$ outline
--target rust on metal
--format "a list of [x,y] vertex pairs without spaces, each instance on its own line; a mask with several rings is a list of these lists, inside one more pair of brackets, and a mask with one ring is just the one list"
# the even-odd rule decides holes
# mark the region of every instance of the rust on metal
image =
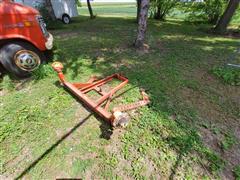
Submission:
[[[122,88],[128,83],[128,79],[120,74],[114,74],[99,80],[94,76],[89,79],[86,83],[71,83],[66,81],[64,75],[62,71],[64,66],[59,62],[54,62],[52,65],[53,68],[58,74],[59,79],[62,85],[65,87],[74,95],[91,109],[106,120],[111,123],[111,125],[115,127],[118,126],[125,127],[129,120],[129,116],[123,112],[130,110],[135,109],[139,107],[144,106],[150,103],[149,97],[144,90],[141,90],[142,100],[137,102],[113,108],[113,110],[109,112],[109,107],[112,100],[114,94]],[[122,81],[117,86],[113,88],[108,92],[102,91],[102,86],[107,83],[115,79]],[[98,93],[101,97],[95,101],[94,101],[85,94],[93,90]]]

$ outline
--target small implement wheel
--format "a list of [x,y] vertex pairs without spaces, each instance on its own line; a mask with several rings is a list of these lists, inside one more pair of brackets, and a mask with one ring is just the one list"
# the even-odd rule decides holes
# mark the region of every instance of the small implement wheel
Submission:
[[114,126],[112,127],[118,127],[125,128],[128,124],[130,120],[130,118],[128,114],[127,113],[119,112],[121,111],[116,111],[115,113],[114,111],[114,116],[115,118],[112,125]]
[[69,24],[71,20],[70,16],[66,14],[65,13],[62,17],[62,22],[65,24]]

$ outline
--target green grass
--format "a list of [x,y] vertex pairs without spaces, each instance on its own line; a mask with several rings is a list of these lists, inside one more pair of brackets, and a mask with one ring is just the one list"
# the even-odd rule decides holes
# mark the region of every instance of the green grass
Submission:
[[[120,17],[118,16],[125,17],[132,17],[136,16],[136,4],[134,3],[131,4],[127,3],[91,3],[92,6],[94,14],[98,16],[115,16]],[[80,15],[86,15],[88,16],[89,14],[87,6],[85,3],[82,3],[82,7],[79,7],[78,10]]]
[[1,89],[5,90],[6,91],[11,91],[15,89],[15,87],[13,86],[15,86],[13,81],[10,76],[6,75],[8,76],[3,77],[1,81],[0,88]]
[[[93,10],[93,11],[95,15],[104,16],[123,17],[136,17],[136,4],[134,3],[91,3]],[[179,7],[178,7],[173,10],[172,10],[168,16],[174,18],[181,19],[185,19],[187,18],[187,14],[182,11]],[[233,18],[231,22],[232,26],[234,26],[238,27],[240,24],[240,10],[239,8],[233,17]],[[80,15],[89,16],[89,12],[86,3],[82,3],[82,7],[78,7],[78,11]]]
[[240,8],[236,11],[235,15],[234,15],[231,23],[239,27],[240,23]]
[[217,67],[213,68],[213,74],[214,74],[221,79],[226,83],[232,85],[234,85],[239,86],[240,84],[240,70],[238,68],[222,67]]
[[234,172],[236,179],[237,180],[239,180],[240,178],[240,165],[239,165],[234,168]]
[[[21,84],[11,82],[7,76],[1,81],[0,110],[0,132],[1,148],[0,155],[1,175],[6,178],[15,178],[22,174],[27,179],[79,178],[90,179],[126,179],[130,178],[143,179],[213,179],[220,178],[231,161],[220,154],[223,147],[225,153],[239,149],[239,144],[235,142],[235,136],[239,122],[239,102],[235,99],[240,96],[238,87],[225,84],[219,79],[212,75],[211,70],[216,66],[222,66],[227,58],[232,55],[238,44],[238,40],[224,37],[210,35],[198,30],[204,28],[210,28],[206,25],[199,26],[188,24],[181,20],[169,19],[164,22],[149,20],[147,36],[147,41],[150,47],[149,53],[143,54],[137,52],[132,46],[136,33],[136,25],[134,17],[108,17],[99,15],[96,19],[92,20],[85,16],[81,16],[72,20],[72,24],[63,26],[59,29],[52,30],[56,45],[54,59],[64,63],[66,78],[71,81],[86,81],[92,74],[104,76],[117,72],[122,73],[129,78],[130,82],[125,89],[126,93],[114,103],[127,103],[136,101],[140,97],[138,88],[145,88],[150,96],[151,104],[134,112],[130,112],[131,122],[125,130],[114,130],[103,120],[85,108],[59,84],[57,75],[50,69],[50,65],[43,65],[39,71],[35,72],[33,78]],[[109,12],[106,7],[106,15]]]
[[235,136],[231,134],[226,134],[224,137],[224,138],[221,145],[223,146],[221,147],[225,150],[227,150],[233,147],[233,145],[237,143],[237,140]]

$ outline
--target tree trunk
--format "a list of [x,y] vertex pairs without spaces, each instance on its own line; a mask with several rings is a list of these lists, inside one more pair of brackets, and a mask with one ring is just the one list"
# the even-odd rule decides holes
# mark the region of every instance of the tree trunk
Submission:
[[92,8],[91,5],[90,0],[87,0],[87,4],[90,16],[91,19],[94,19],[95,17],[93,14]]
[[136,39],[134,44],[136,48],[141,49],[144,47],[145,33],[146,33],[147,25],[148,12],[149,6],[149,0],[141,0],[141,7],[139,17],[138,26],[138,30]]
[[52,5],[51,0],[45,0],[46,9],[47,9],[49,15],[52,20],[56,20],[56,18]]
[[240,0],[230,0],[228,5],[223,15],[222,15],[215,28],[215,32],[219,33],[221,34],[226,32],[227,31],[227,27],[231,20],[231,19],[233,16],[239,5]]
[[137,20],[136,18],[138,24],[139,21],[140,14],[141,6],[141,0],[137,0]]

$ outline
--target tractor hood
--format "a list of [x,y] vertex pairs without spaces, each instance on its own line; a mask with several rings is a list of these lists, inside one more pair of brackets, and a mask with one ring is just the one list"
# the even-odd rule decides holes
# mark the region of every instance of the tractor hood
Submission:
[[6,1],[0,2],[0,15],[7,15],[5,14],[14,15],[19,15],[17,14],[26,15],[38,15],[39,13],[39,11],[31,7],[27,6],[21,4],[8,1],[4,0]]

